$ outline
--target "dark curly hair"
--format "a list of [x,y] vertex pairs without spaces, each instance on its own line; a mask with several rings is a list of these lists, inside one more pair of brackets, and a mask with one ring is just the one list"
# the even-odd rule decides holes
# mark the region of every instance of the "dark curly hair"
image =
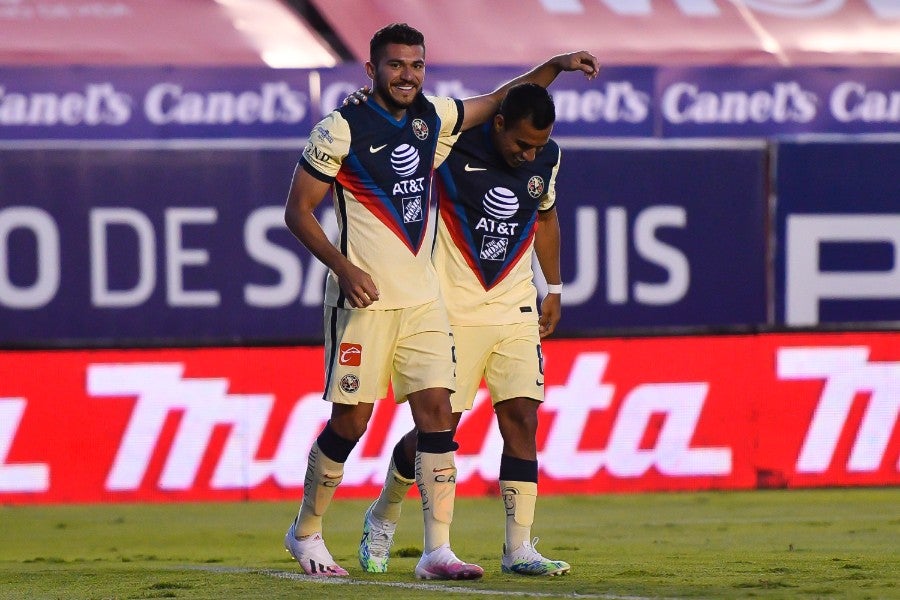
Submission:
[[504,118],[505,123],[509,126],[525,119],[530,119],[532,125],[537,129],[542,130],[552,125],[555,121],[555,106],[552,97],[546,89],[534,83],[521,83],[510,88],[501,103],[499,112]]
[[370,60],[373,64],[377,64],[379,58],[385,47],[389,44],[399,44],[413,46],[421,46],[425,48],[424,35],[419,31],[405,23],[393,23],[378,30],[373,36],[370,42]]

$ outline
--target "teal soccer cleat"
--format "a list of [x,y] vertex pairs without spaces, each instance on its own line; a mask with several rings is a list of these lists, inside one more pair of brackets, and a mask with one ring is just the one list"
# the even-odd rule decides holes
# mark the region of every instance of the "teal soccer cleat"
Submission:
[[534,548],[539,538],[534,538],[531,543],[526,542],[519,548],[509,554],[504,543],[501,565],[502,572],[523,575],[533,575],[554,576],[567,574],[571,568],[569,564],[563,561],[551,560],[544,557]]
[[362,537],[359,544],[358,553],[359,562],[364,571],[371,573],[387,573],[390,549],[393,544],[393,538],[397,524],[378,519],[372,515],[373,503],[365,513]]

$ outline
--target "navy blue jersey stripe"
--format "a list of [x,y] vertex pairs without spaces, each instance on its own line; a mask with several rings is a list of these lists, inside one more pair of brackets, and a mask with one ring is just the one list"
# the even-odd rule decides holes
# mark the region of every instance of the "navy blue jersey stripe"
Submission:
[[454,99],[457,108],[457,112],[458,116],[457,121],[452,131],[452,134],[457,134],[461,129],[463,123],[464,117],[464,105],[461,99]]
[[534,161],[515,167],[509,166],[492,143],[490,123],[462,132],[446,159],[437,170],[442,214],[449,219],[448,228],[460,252],[474,260],[470,266],[486,288],[490,289],[504,278],[521,257],[524,247],[532,238],[534,224],[541,200],[547,192],[559,159],[558,146],[551,140]]
[[[339,183],[335,182],[335,192],[336,216],[339,221],[339,229],[340,233],[339,246],[340,253],[346,257],[348,254],[346,200],[343,187]],[[344,307],[346,303],[346,297],[342,289],[339,286],[339,291],[336,303],[338,307]]]
[[339,345],[337,337],[337,316],[338,308],[325,306],[329,314],[328,325],[328,339],[330,343],[331,351],[326,361],[326,370],[325,393],[323,399],[327,396],[327,392],[330,388],[334,369],[335,361]]

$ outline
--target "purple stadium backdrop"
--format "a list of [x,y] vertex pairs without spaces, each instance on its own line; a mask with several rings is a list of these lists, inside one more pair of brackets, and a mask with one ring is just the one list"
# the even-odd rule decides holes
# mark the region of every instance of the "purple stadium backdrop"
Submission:
[[[606,68],[595,82],[564,73],[553,87],[559,116],[554,135],[565,147],[558,189],[564,244],[565,315],[558,335],[579,336],[608,332],[743,329],[839,323],[899,322],[900,181],[892,165],[900,164],[900,71],[893,69],[684,68]],[[17,346],[320,341],[323,270],[283,227],[282,208],[293,168],[312,123],[365,81],[361,64],[320,71],[237,68],[0,68],[0,345]],[[428,92],[462,97],[491,89],[520,70],[439,67],[429,70]],[[886,134],[880,142],[857,137],[850,143],[800,143],[783,135]],[[776,174],[777,215],[770,214],[770,175]],[[333,229],[326,202],[320,218]]]

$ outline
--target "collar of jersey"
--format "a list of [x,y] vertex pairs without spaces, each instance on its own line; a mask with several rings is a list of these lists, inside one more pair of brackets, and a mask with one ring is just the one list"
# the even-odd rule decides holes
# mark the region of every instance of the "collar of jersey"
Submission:
[[479,128],[480,132],[483,136],[483,142],[486,148],[488,148],[488,154],[493,160],[495,164],[500,166],[501,168],[512,169],[506,162],[494,143],[492,135],[492,130],[493,118],[491,118]]
[[398,127],[402,127],[406,124],[408,117],[408,108],[404,113],[402,119],[398,120],[393,117],[390,113],[379,104],[373,100],[373,101],[364,103],[376,112],[383,116],[388,122]]

